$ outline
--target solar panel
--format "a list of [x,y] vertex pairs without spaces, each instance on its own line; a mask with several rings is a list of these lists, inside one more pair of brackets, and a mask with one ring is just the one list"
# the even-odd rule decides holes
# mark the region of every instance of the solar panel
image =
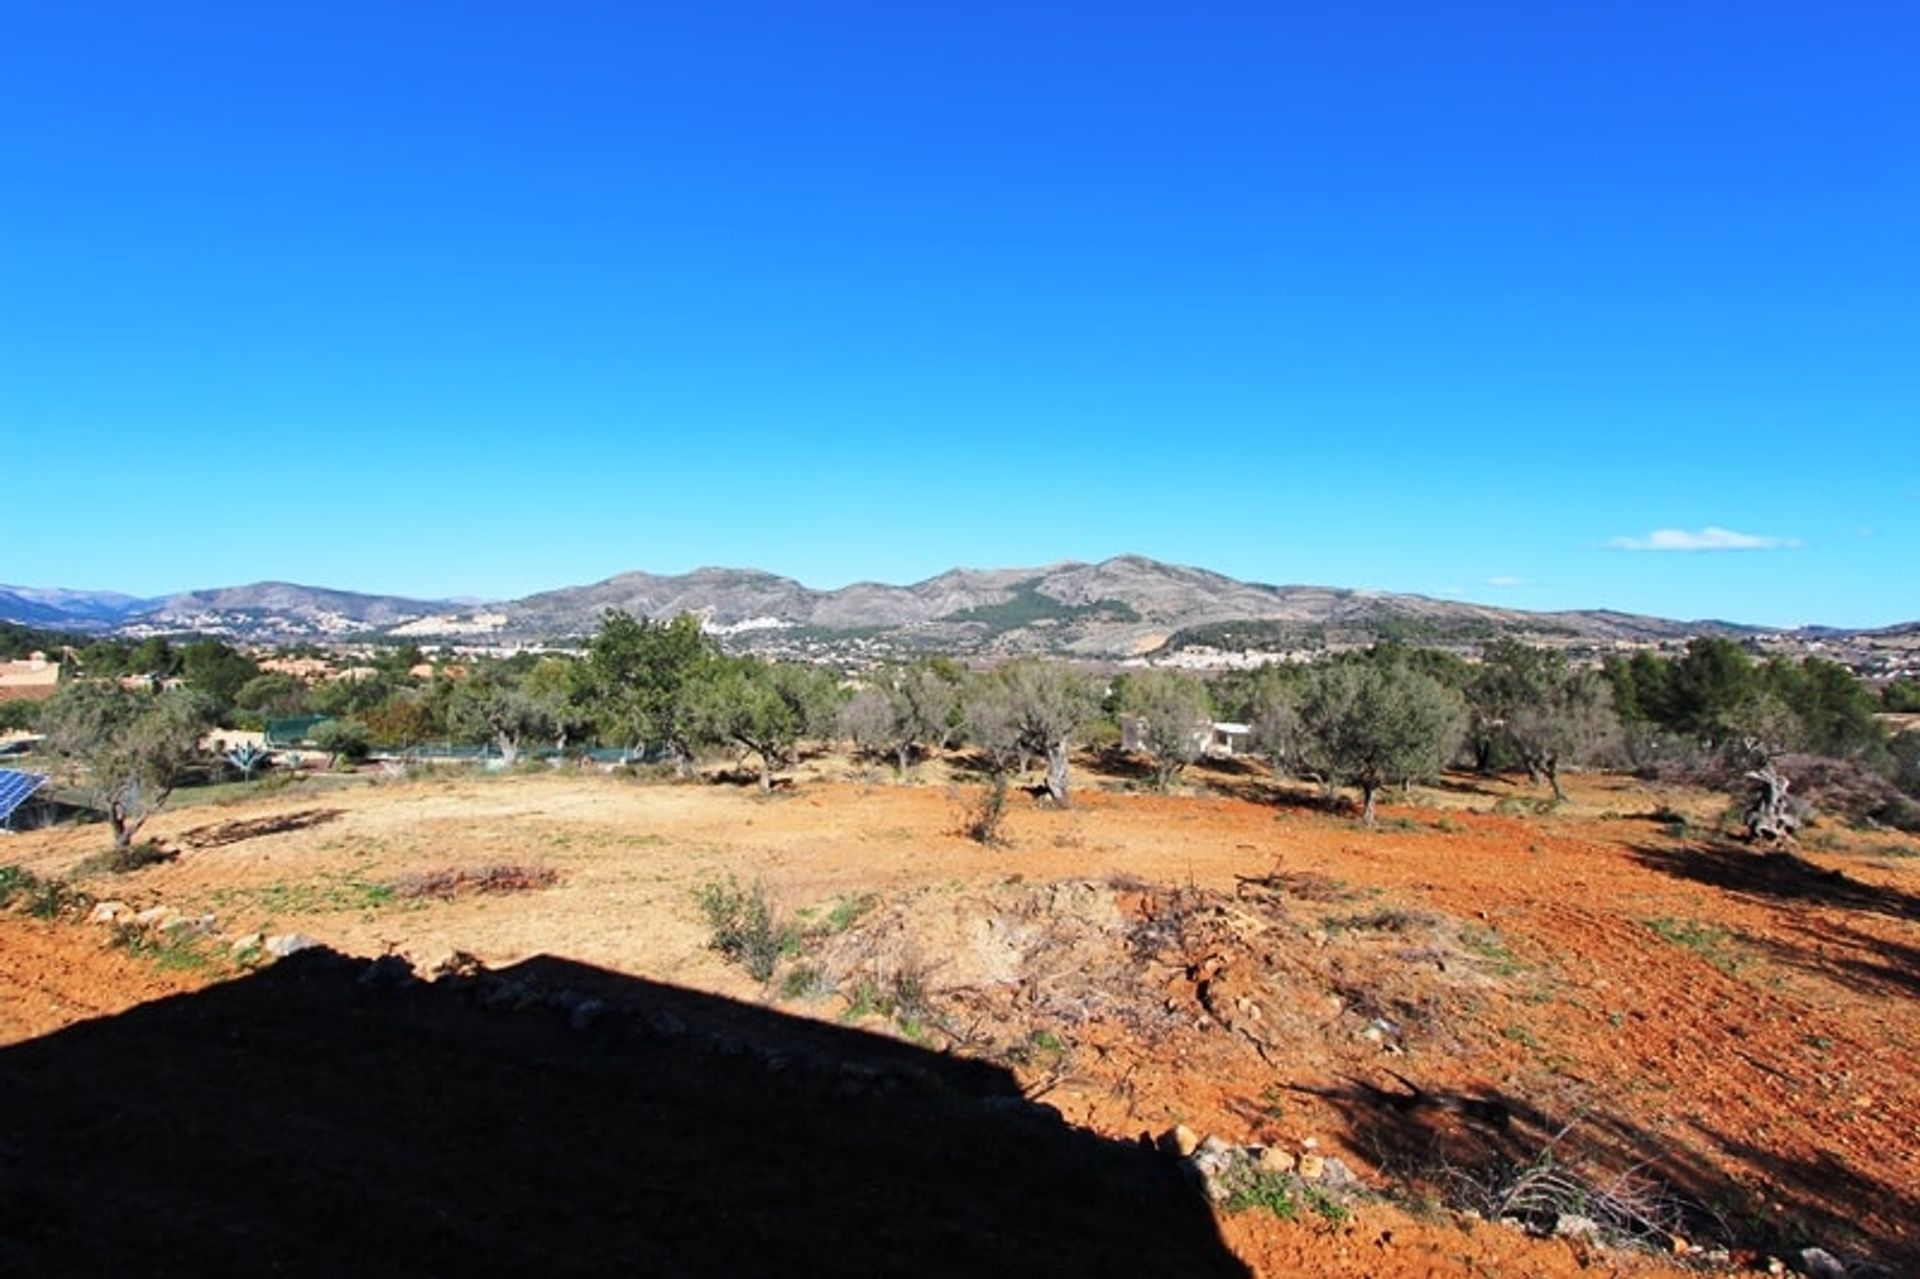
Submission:
[[11,817],[14,811],[48,780],[46,776],[14,770],[0,769],[0,825],[4,825]]

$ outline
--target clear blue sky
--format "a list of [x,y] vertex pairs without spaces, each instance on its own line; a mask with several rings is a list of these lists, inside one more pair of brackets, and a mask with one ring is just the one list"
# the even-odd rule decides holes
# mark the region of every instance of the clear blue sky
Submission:
[[1920,9],[1901,3],[1134,4],[36,4],[0,4],[0,582],[156,592],[275,578],[381,592],[506,597],[637,569],[758,566],[820,586],[1133,551],[1257,580],[1382,587],[1534,608],[1595,606],[1774,623],[1884,624],[1920,614]]

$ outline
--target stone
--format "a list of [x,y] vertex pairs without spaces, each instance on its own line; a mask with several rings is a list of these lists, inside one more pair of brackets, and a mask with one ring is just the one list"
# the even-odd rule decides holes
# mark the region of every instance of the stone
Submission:
[[1808,1247],[1800,1252],[1801,1270],[1810,1279],[1847,1279],[1847,1266],[1835,1256],[1820,1247]]
[[217,921],[215,915],[209,913],[198,916],[177,915],[164,921],[160,926],[161,931],[171,933],[185,932],[194,935],[204,935],[212,932]]
[[606,1010],[606,1004],[597,998],[584,998],[574,1005],[569,1016],[569,1024],[574,1031],[584,1031],[590,1028]]
[[163,905],[156,905],[137,912],[133,917],[133,923],[142,927],[155,927],[162,924],[174,915],[173,909]]
[[1302,1180],[1312,1182],[1319,1181],[1326,1172],[1326,1159],[1312,1152],[1301,1155],[1297,1165],[1298,1174]]
[[1344,1188],[1357,1184],[1358,1179],[1342,1160],[1335,1157],[1322,1157],[1322,1170],[1320,1181],[1330,1188]]
[[1301,1141],[1302,1149],[1310,1151],[1317,1150],[1320,1144],[1317,1137],[1310,1136]]
[[301,952],[317,948],[322,944],[314,939],[296,932],[276,935],[266,938],[263,944],[265,950],[277,958],[286,958]]
[[1160,1144],[1163,1151],[1183,1158],[1192,1156],[1199,1147],[1200,1141],[1198,1134],[1183,1124],[1177,1124],[1161,1136]]
[[112,924],[118,921],[121,917],[130,913],[131,909],[125,902],[114,900],[106,900],[97,903],[88,916],[88,922],[94,924]]
[[1278,1174],[1285,1174],[1293,1172],[1295,1167],[1295,1160],[1292,1154],[1277,1147],[1267,1147],[1261,1150],[1256,1160],[1256,1167],[1261,1173]]
[[1590,1242],[1598,1242],[1600,1231],[1599,1223],[1590,1217],[1581,1214],[1563,1213],[1557,1216],[1553,1229],[1553,1234],[1565,1238]]
[[1211,1155],[1219,1156],[1229,1154],[1234,1148],[1227,1142],[1215,1135],[1209,1135],[1200,1141],[1197,1150]]
[[256,931],[234,938],[230,945],[231,952],[236,955],[242,955],[261,948],[264,942],[263,934]]
[[665,1010],[657,1010],[646,1018],[647,1031],[655,1038],[666,1041],[677,1040],[686,1037],[688,1030],[686,1022],[675,1013]]

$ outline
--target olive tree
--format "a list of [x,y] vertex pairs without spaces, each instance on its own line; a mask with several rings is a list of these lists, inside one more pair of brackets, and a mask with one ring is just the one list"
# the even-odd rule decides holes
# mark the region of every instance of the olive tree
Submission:
[[1548,782],[1556,799],[1565,798],[1558,778],[1562,763],[1587,763],[1619,741],[1620,727],[1612,708],[1612,686],[1599,672],[1573,668],[1561,653],[1504,639],[1486,646],[1481,669],[1468,690],[1476,736],[1505,740],[1533,783]]
[[124,689],[112,682],[91,681],[67,685],[43,706],[38,720],[48,748],[78,769],[73,782],[107,816],[117,857],[126,858],[142,825],[164,805],[197,754],[199,739],[212,720],[212,706],[204,696],[186,689],[157,694]]
[[885,668],[870,675],[867,686],[856,692],[841,710],[841,731],[863,750],[892,754],[896,771],[905,774],[916,750],[935,750],[947,744],[954,730],[954,713],[960,701],[957,683],[928,663],[910,666]]
[[1176,671],[1151,669],[1127,675],[1120,685],[1117,698],[1119,714],[1133,721],[1138,742],[1151,758],[1155,788],[1162,791],[1203,752],[1211,730],[1212,706],[1206,686],[1198,678]]
[[720,658],[718,648],[693,616],[684,613],[664,624],[609,609],[588,648],[582,690],[601,738],[631,745],[637,750],[653,743],[666,748],[682,777],[691,775],[697,730],[686,689]]
[[789,663],[771,663],[747,656],[724,657],[710,663],[684,690],[685,704],[693,730],[701,739],[740,746],[760,757],[760,789],[771,790],[775,768],[791,764],[796,743],[802,735],[831,730],[839,706],[833,680],[824,671]]
[[446,714],[450,730],[466,740],[490,742],[498,748],[504,764],[511,768],[528,742],[552,738],[558,729],[553,707],[525,689],[507,670],[496,668],[478,671],[453,689]]
[[1329,786],[1353,785],[1362,791],[1362,822],[1374,825],[1376,795],[1385,786],[1435,777],[1458,745],[1467,717],[1462,696],[1435,679],[1396,661],[1355,659],[1314,667],[1304,680],[1293,710],[1292,742],[1295,766],[1320,776]]
[[1059,663],[1030,658],[1011,662],[976,680],[970,692],[965,716],[969,734],[1002,772],[1024,757],[1040,757],[1046,760],[1045,790],[1056,807],[1070,805],[1070,756],[1074,738],[1099,715],[1099,692],[1092,679]]

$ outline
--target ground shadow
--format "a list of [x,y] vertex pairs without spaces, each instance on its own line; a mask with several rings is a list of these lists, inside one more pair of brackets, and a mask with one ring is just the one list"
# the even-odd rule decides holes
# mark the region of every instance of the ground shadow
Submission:
[[1814,924],[1788,923],[1783,930],[1797,934],[1805,941],[1766,937],[1748,937],[1742,943],[1760,949],[1774,962],[1810,977],[1833,981],[1849,989],[1874,998],[1903,997],[1920,999],[1920,947],[1868,933],[1841,921],[1821,921]]
[[343,810],[327,808],[311,808],[287,813],[249,819],[238,819],[195,827],[182,833],[179,838],[190,849],[207,850],[235,844],[256,838],[304,830],[338,820]]
[[0,1273],[573,1274],[1246,1274],[1220,1241],[1207,1205],[1165,1156],[1074,1129],[1023,1097],[1002,1068],[558,959],[538,958],[498,972],[419,983],[395,957],[371,962],[312,950],[254,974],[0,1050]]
[[1144,785],[1151,784],[1154,779],[1154,769],[1151,760],[1143,755],[1114,746],[1093,752],[1082,758],[1083,765],[1091,775],[1105,780]]
[[[1696,1123],[1695,1130],[1727,1156],[1764,1169],[1774,1188],[1768,1204],[1751,1206],[1752,1216],[1740,1224],[1757,1233],[1772,1233],[1774,1247],[1787,1253],[1811,1245],[1845,1256],[1849,1254],[1897,1268],[1897,1274],[1920,1274],[1920,1201],[1909,1186],[1896,1187],[1860,1173],[1826,1151],[1793,1151],[1755,1145]],[[1904,1223],[1902,1238],[1863,1223],[1861,1209],[1871,1207],[1877,1220]],[[1826,1204],[1847,1205],[1852,1211],[1838,1212],[1827,1209]]]
[[1498,774],[1465,774],[1449,772],[1426,784],[1429,788],[1452,794],[1469,795],[1498,799],[1507,797],[1513,792],[1490,790],[1484,783],[1488,781],[1507,782],[1507,778]]
[[1239,775],[1206,777],[1202,784],[1209,790],[1219,795],[1268,808],[1323,815],[1338,814],[1346,803],[1340,795],[1329,801],[1322,788],[1312,783],[1295,781],[1272,773],[1249,770]]
[[1920,896],[1895,888],[1873,885],[1851,878],[1843,870],[1823,868],[1789,851],[1756,852],[1736,845],[1631,846],[1629,852],[1640,864],[1657,871],[1738,894],[1762,898],[1780,904],[1820,906],[1878,914],[1908,920],[1920,920]]
[[[1288,1085],[1289,1090],[1321,1097],[1340,1114],[1346,1143],[1363,1153],[1415,1197],[1430,1195],[1484,1212],[1529,1169],[1552,1168],[1575,1175],[1597,1190],[1643,1206],[1693,1243],[1784,1255],[1810,1245],[1907,1273],[1920,1273],[1920,1252],[1920,1203],[1908,1192],[1862,1175],[1823,1152],[1808,1154],[1754,1147],[1694,1123],[1691,1141],[1653,1131],[1597,1106],[1565,1114],[1499,1089],[1462,1094],[1423,1090],[1418,1083],[1396,1076],[1376,1082],[1351,1078],[1331,1087]],[[1522,1196],[1515,1211],[1537,1228],[1552,1229],[1555,1209]],[[1602,1215],[1598,1199],[1567,1194],[1557,1210]],[[1726,1171],[1726,1159],[1759,1172],[1760,1184]]]

